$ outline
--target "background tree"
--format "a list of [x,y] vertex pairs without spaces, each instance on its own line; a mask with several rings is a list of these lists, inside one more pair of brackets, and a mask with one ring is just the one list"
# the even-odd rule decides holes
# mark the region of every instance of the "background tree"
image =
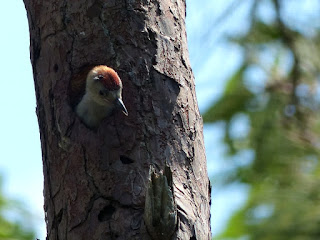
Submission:
[[[98,239],[102,238],[115,239],[151,239],[169,239],[173,228],[173,239],[210,239],[209,208],[210,199],[202,132],[202,125],[196,101],[193,77],[189,63],[185,31],[185,1],[115,1],[82,1],[70,2],[62,1],[40,2],[32,0],[24,0],[28,14],[31,39],[31,53],[37,100],[37,112],[40,129],[44,171],[45,205],[48,239]],[[69,85],[80,75],[85,74],[89,65],[106,64],[116,69],[123,81],[124,88],[123,97],[129,112],[129,118],[118,115],[108,118],[97,132],[90,131],[77,119],[70,105]],[[170,219],[171,214],[178,218],[178,222],[165,220]],[[160,210],[168,215],[162,216],[157,215]],[[171,226],[165,226],[171,221]]]
[[[240,182],[249,185],[249,195],[245,205],[235,213],[229,223],[227,229],[217,238],[228,239],[243,237],[251,239],[320,239],[318,205],[320,204],[319,151],[319,91],[320,61],[319,54],[320,48],[319,13],[314,15],[301,17],[299,11],[296,18],[288,18],[290,7],[290,1],[280,0],[259,1],[251,1],[248,16],[250,23],[249,30],[240,35],[228,36],[228,40],[242,48],[244,54],[242,64],[229,79],[224,92],[220,99],[213,104],[204,115],[204,122],[225,122],[225,136],[224,141],[228,147],[228,153],[230,157],[239,156],[245,149],[253,152],[253,157],[246,164],[234,163],[235,167],[228,172],[221,173],[222,184],[228,184],[232,182]],[[233,133],[234,126],[246,122],[248,126],[247,134],[240,137]],[[236,12],[236,1],[229,6]],[[301,10],[306,2],[299,2]],[[269,12],[266,17],[265,11]]]

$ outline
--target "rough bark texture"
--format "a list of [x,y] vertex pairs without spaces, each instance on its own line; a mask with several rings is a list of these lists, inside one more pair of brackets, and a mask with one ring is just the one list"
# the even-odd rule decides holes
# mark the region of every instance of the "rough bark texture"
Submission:
[[[207,173],[202,128],[202,120],[198,110],[192,73],[189,63],[185,27],[185,1],[181,0],[130,0],[106,1],[100,0],[58,1],[24,0],[28,15],[31,38],[31,53],[37,100],[37,111],[41,136],[43,159],[45,207],[48,239],[152,239],[158,234],[150,234],[144,221],[145,198],[148,186],[150,165],[160,173],[167,163],[172,174],[172,190],[178,219],[172,239],[210,239],[209,207],[210,203],[209,184]],[[119,112],[105,120],[96,133],[88,129],[79,121],[72,108],[69,87],[70,83],[90,65],[104,64],[113,67],[121,77],[124,87],[123,98],[129,112],[128,118]],[[168,190],[168,198],[173,199]],[[169,185],[161,180],[165,186]]]

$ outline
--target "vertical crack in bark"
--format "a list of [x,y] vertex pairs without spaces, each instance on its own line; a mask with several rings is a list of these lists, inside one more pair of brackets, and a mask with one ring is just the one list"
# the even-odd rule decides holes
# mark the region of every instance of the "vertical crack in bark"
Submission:
[[88,204],[86,206],[85,213],[86,211],[85,217],[79,221],[80,222],[74,225],[75,226],[70,226],[70,228],[69,232],[70,232],[79,227],[86,222],[88,218],[90,213],[93,208],[95,201],[101,197],[96,194],[92,196],[91,197]]
[[95,182],[94,178],[93,177],[89,172],[87,164],[88,162],[88,157],[86,151],[86,149],[83,145],[82,147],[84,163],[84,170],[87,177],[88,182],[91,183],[91,184],[94,188],[94,192],[98,193],[99,197],[100,196],[102,195],[98,187]]

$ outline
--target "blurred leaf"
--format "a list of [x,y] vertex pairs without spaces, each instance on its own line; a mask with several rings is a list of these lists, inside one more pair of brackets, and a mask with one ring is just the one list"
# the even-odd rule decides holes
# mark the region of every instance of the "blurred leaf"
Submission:
[[214,122],[222,120],[228,121],[237,113],[241,112],[246,111],[246,105],[253,96],[253,94],[244,86],[243,79],[244,70],[246,69],[246,66],[242,66],[228,81],[225,91],[223,95],[217,102],[213,104],[203,116],[204,122]]
[[[233,36],[228,38],[231,40],[231,41],[242,45],[249,44],[253,44],[257,45],[262,44],[270,44],[274,42],[278,42],[283,40],[283,33],[281,28],[277,23],[267,24],[261,21],[257,20],[253,25],[250,30],[246,35],[237,37]],[[288,28],[288,29],[285,30],[291,33],[290,34],[297,38],[299,36],[301,36],[301,34]]]
[[214,240],[220,240],[225,239],[236,238],[239,236],[245,236],[248,231],[246,226],[243,221],[245,214],[245,210],[243,209],[241,209],[234,214],[229,221],[228,225],[225,232],[224,232],[220,235],[214,238]]
[[[35,240],[35,235],[30,225],[31,223],[30,219],[31,215],[28,211],[23,205],[23,203],[10,199],[5,198],[2,189],[2,179],[0,175],[0,240]],[[15,216],[15,220],[11,220],[6,217],[8,213]]]
[[264,23],[260,21],[256,21],[248,33],[244,36],[234,37],[230,37],[229,39],[234,42],[241,44],[241,45],[246,44],[262,44],[269,43],[274,41],[278,41],[282,35],[279,29],[276,25],[276,24],[269,25]]

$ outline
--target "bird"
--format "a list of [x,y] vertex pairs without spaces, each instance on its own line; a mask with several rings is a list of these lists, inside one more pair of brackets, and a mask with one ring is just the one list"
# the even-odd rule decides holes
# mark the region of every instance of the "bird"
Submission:
[[99,65],[92,68],[88,73],[84,84],[84,80],[79,74],[71,84],[71,87],[73,102],[75,98],[79,98],[79,94],[81,99],[75,106],[75,112],[82,122],[90,129],[97,129],[103,120],[112,114],[114,110],[121,110],[128,117],[128,112],[122,100],[122,82],[118,74],[110,67],[103,65]]

